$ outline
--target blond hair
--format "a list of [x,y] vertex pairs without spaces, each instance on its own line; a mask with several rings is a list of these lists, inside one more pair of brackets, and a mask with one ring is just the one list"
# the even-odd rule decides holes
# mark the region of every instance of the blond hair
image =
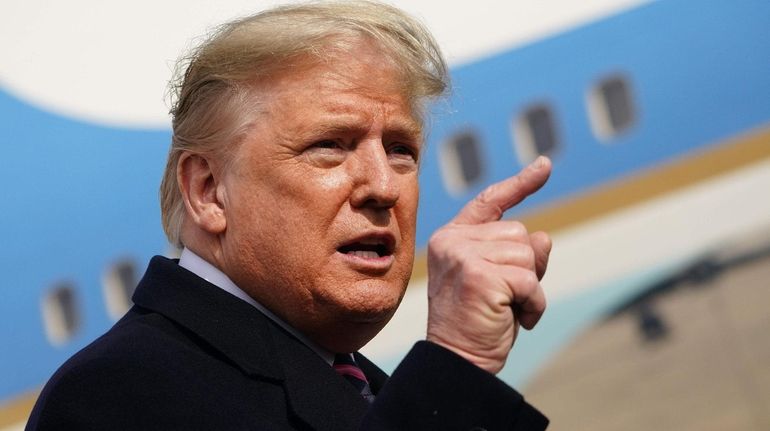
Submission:
[[404,93],[418,116],[422,114],[422,102],[443,94],[448,86],[448,74],[446,64],[434,39],[421,23],[393,6],[368,1],[346,1],[282,6],[224,24],[206,40],[178,63],[176,76],[170,86],[172,97],[172,140],[167,163],[160,189],[162,220],[165,232],[172,245],[181,246],[180,235],[185,209],[177,178],[177,166],[181,155],[186,152],[216,156],[225,161],[247,132],[255,117],[258,98],[253,83],[262,78],[273,76],[297,60],[313,58],[321,61],[342,55],[357,41],[366,38],[374,42],[397,66],[403,77]]

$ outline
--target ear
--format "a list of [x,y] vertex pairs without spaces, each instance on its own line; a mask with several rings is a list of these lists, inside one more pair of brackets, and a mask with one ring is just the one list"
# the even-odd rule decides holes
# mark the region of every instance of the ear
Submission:
[[215,175],[210,162],[204,157],[200,155],[186,152],[181,155],[177,165],[177,178],[188,215],[190,221],[204,231],[216,235],[223,233],[226,227],[226,220],[221,190],[219,191],[218,179]]

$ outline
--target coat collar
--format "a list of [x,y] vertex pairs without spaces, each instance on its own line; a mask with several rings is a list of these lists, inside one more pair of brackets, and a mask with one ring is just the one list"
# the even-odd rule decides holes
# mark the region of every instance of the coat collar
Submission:
[[178,265],[175,261],[159,256],[154,256],[150,263],[132,298],[135,304],[159,313],[190,330],[224,355],[248,375],[256,375],[279,381],[283,378],[281,367],[272,360],[272,342],[268,335],[268,319],[248,304],[213,285]]
[[[159,313],[190,330],[225,356],[248,375],[281,382],[285,389],[290,409],[315,430],[355,429],[366,411],[368,404],[347,381],[340,376],[320,357],[313,351],[250,305],[211,284],[167,258],[156,256],[152,260],[133,297],[135,304]],[[360,354],[356,354],[356,359],[369,380],[374,394],[378,392],[386,377],[382,371]]]

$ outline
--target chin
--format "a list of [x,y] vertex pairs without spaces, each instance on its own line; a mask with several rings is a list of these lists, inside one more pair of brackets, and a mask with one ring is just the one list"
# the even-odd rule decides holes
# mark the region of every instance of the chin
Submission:
[[354,288],[355,296],[351,298],[347,305],[349,315],[357,322],[364,323],[375,323],[384,321],[386,324],[393,315],[400,304],[406,289],[406,283],[395,283],[378,280],[374,281],[370,280],[364,283],[358,282]]
[[394,314],[398,306],[398,302],[396,304],[379,307],[374,307],[350,309],[346,310],[347,318],[347,322],[355,324],[364,324],[379,325],[383,326],[388,323]]
[[335,283],[333,289],[325,288],[317,289],[313,300],[317,306],[317,327],[313,328],[319,344],[325,346],[328,350],[340,353],[356,351],[368,342],[381,331],[394,315],[406,290],[407,280],[386,280],[378,278],[368,278]]

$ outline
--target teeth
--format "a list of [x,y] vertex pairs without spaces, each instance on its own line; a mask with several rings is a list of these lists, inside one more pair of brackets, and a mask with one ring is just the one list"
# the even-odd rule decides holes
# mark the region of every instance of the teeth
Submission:
[[379,257],[378,253],[373,251],[355,250],[356,251],[351,251],[348,253],[358,257],[359,257],[371,259],[372,258],[377,258]]

